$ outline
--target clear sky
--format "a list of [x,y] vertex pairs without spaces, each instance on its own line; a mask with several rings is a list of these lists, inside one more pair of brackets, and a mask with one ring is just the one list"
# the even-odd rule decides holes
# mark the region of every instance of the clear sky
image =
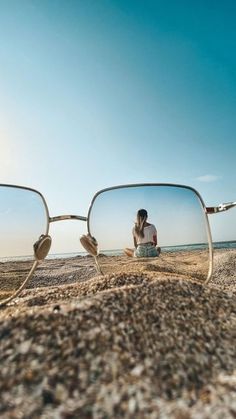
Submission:
[[[140,182],[170,182],[190,185],[198,190],[208,206],[236,199],[236,170],[235,166],[236,148],[236,2],[232,0],[218,1],[200,0],[196,1],[106,0],[0,0],[0,182],[32,186],[43,193],[48,203],[50,216],[66,213],[86,214],[92,196],[98,190],[111,185]],[[236,239],[236,209],[230,213],[217,215],[212,222],[213,239]],[[53,226],[53,232],[62,238],[67,231],[76,229],[65,223]],[[79,235],[86,227],[77,225]]]

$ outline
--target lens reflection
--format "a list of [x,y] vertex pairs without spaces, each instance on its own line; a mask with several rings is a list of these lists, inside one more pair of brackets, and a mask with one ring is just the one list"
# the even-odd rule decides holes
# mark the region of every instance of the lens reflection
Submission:
[[48,226],[48,221],[47,210],[43,200],[40,194],[34,191],[27,189],[8,186],[0,186],[0,302],[12,296],[21,286],[32,268],[34,257],[34,251],[33,246],[41,234],[46,234]]
[[[97,259],[103,273],[111,273],[119,270],[130,271],[136,270],[159,272],[166,274],[184,275],[205,281],[209,271],[209,233],[205,213],[199,196],[190,188],[164,185],[146,185],[144,186],[134,186],[118,188],[101,192],[95,197],[89,213],[89,233],[97,239],[99,250],[99,255]],[[157,246],[161,248],[161,254],[155,257],[154,252],[149,252],[151,257],[147,257],[147,252],[137,254],[145,257],[129,257],[125,255],[124,249],[134,249],[133,232],[134,228],[137,223],[137,211],[144,208],[148,214],[147,222],[155,226],[157,233]]]

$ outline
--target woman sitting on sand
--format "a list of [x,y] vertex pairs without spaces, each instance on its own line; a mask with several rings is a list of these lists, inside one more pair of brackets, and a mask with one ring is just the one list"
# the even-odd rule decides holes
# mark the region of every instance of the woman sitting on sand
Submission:
[[154,257],[159,256],[160,252],[160,247],[157,247],[157,231],[154,225],[147,222],[148,214],[145,209],[140,209],[137,213],[137,219],[134,227],[132,231],[135,249],[131,249],[127,248],[124,251],[127,256],[133,257]]

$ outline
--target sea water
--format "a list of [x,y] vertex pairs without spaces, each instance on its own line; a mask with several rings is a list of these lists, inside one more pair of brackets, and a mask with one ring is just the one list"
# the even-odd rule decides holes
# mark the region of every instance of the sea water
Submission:
[[[185,251],[191,251],[205,249],[207,244],[203,243],[199,243],[201,244],[182,245],[176,246],[163,246],[161,247],[162,251],[170,252]],[[230,241],[214,242],[213,244],[213,248],[216,249],[236,249],[236,240],[234,241]],[[80,256],[85,256],[88,254],[85,252],[76,252],[72,253],[66,253],[51,255],[48,256],[48,258],[66,258]],[[108,256],[119,256],[124,255],[124,250],[122,249],[113,249],[111,250],[101,250],[101,254],[102,253]]]
[[[202,243],[197,244],[186,245],[170,246],[161,246],[162,252],[171,252],[188,251],[192,251],[197,250],[206,249],[206,244]],[[81,256],[85,256],[88,254],[85,252],[74,252],[70,253],[64,253],[48,254],[47,259],[67,258],[71,258]],[[236,240],[232,241],[213,242],[213,249],[236,249]],[[0,262],[15,261],[21,261],[32,260],[34,256],[16,256],[12,257],[8,257],[0,258]],[[100,252],[108,256],[119,256],[124,255],[124,249],[113,249],[111,250],[103,250]]]

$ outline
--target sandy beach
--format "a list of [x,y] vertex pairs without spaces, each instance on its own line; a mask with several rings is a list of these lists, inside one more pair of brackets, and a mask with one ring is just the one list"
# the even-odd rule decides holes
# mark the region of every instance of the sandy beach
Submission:
[[157,263],[147,259],[140,261],[122,257],[104,257],[104,266],[112,265],[112,273],[97,275],[92,257],[77,257],[70,259],[47,260],[41,263],[29,285],[16,300],[0,311],[0,418],[156,418],[235,418],[236,411],[236,250],[219,251],[214,254],[214,273],[209,285],[203,285],[200,272],[192,270],[193,259],[189,265],[185,259],[177,271],[170,254],[167,262],[162,255]]

